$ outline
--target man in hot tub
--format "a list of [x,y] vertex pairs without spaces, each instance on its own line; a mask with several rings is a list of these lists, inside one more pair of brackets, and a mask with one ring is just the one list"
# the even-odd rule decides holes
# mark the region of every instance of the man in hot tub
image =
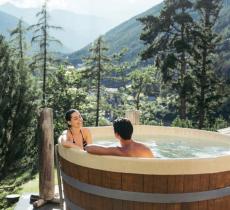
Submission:
[[113,155],[117,156],[134,157],[141,157],[150,158],[154,157],[154,156],[151,150],[145,145],[139,142],[137,142],[132,139],[133,127],[131,123],[128,119],[124,118],[122,118],[114,121],[113,125],[115,137],[120,141],[120,146],[112,147],[108,147],[96,145],[91,144],[86,146],[85,149],[88,153],[100,155]]

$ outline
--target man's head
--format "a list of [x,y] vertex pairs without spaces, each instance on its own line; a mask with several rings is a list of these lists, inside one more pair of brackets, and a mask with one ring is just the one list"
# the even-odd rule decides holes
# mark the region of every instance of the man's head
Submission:
[[114,132],[114,133],[119,135],[123,140],[127,140],[131,139],[133,131],[133,127],[130,121],[131,120],[129,120],[125,118],[120,118],[122,119],[118,119],[113,122]]

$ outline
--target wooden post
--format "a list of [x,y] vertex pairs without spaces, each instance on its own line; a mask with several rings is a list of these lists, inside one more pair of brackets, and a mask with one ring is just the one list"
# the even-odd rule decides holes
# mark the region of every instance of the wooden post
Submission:
[[39,207],[43,205],[49,201],[52,201],[54,198],[54,141],[53,120],[53,110],[49,108],[45,108],[41,111],[40,115],[39,124],[39,139],[40,143],[39,156],[39,199],[33,203],[34,207]]
[[130,111],[126,111],[125,116],[126,118],[130,120],[133,125],[138,125],[141,123],[139,122],[140,116],[140,111],[136,110],[128,110]]

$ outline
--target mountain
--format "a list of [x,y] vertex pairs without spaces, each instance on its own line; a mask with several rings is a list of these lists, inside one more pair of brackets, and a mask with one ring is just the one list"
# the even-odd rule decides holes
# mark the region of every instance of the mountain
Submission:
[[[0,34],[1,34],[9,40],[10,38],[10,31],[16,27],[18,23],[19,19],[14,16],[8,14],[1,11],[0,12]],[[62,45],[62,46],[56,43],[52,43],[50,49],[51,51],[65,53],[70,53],[71,51],[64,45]],[[30,45],[31,41],[33,35],[31,31],[27,31],[26,35],[25,36],[27,44]],[[23,21],[24,26],[26,29],[29,25],[29,24]],[[32,48],[29,47],[32,51],[36,49],[35,48],[33,45]]]
[[15,17],[6,13],[0,11],[0,33],[4,35],[6,37],[10,36],[9,35],[9,31],[14,28],[15,28],[18,22],[18,19]]
[[[124,58],[126,60],[134,60],[138,55],[140,51],[144,48],[144,44],[143,43],[139,38],[142,28],[141,24],[137,20],[137,18],[148,15],[159,15],[160,11],[162,8],[163,4],[161,3],[142,13],[136,16],[121,24],[104,34],[104,38],[108,46],[109,50],[108,49],[108,54],[112,54],[118,52],[122,49],[124,48],[128,48],[128,52]],[[92,44],[90,44],[80,50],[73,53],[68,56],[69,58],[70,63],[71,63],[76,66],[82,63],[82,58],[88,55],[90,46]]]
[[[52,36],[53,35],[63,43],[63,45],[70,49],[68,51],[74,51],[82,48],[95,39],[100,35],[103,34],[110,29],[112,24],[110,20],[103,18],[90,15],[81,15],[71,12],[64,10],[53,10],[49,11],[50,19],[50,24],[52,25],[64,27],[62,31],[58,30],[53,32]],[[29,24],[34,24],[37,22],[36,13],[40,10],[36,8],[19,8],[9,3],[5,4],[0,6],[0,11],[2,11],[18,18],[22,18]]]
[[[144,44],[139,38],[141,33],[142,27],[140,22],[135,19],[148,15],[152,15],[156,16],[160,14],[160,10],[163,8],[163,2],[151,8],[145,12],[140,14],[121,24],[109,31],[104,35],[104,38],[107,43],[109,50],[108,54],[118,53],[122,48],[128,48],[129,50],[125,58],[123,58],[127,61],[132,61],[136,59],[138,55],[144,48]],[[224,5],[220,13],[220,17],[217,24],[216,23],[215,31],[222,35],[223,39],[222,45],[220,48],[222,53],[224,53],[224,66],[226,73],[230,76],[230,16],[230,0],[224,0]],[[82,63],[82,58],[85,57],[89,54],[89,50],[90,44],[80,50],[73,53],[68,56],[69,60],[72,64],[76,66]]]

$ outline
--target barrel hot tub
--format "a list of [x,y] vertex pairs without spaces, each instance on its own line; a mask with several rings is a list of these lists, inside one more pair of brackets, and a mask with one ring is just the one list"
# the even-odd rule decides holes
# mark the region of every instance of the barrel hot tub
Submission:
[[[67,208],[72,210],[77,209],[114,210],[182,210],[230,210],[230,155],[227,153],[223,155],[216,154],[211,157],[173,158],[136,158],[92,155],[77,149],[67,149],[60,145],[58,147],[62,178],[64,190],[64,197]],[[229,136],[213,132],[190,129],[139,125],[134,127],[134,136],[139,137],[146,138],[183,138],[185,142],[194,139],[202,148],[206,143],[221,144],[225,147],[230,147],[230,140]],[[100,140],[113,139],[113,131],[112,127],[99,127],[97,128],[90,128],[95,141]]]

